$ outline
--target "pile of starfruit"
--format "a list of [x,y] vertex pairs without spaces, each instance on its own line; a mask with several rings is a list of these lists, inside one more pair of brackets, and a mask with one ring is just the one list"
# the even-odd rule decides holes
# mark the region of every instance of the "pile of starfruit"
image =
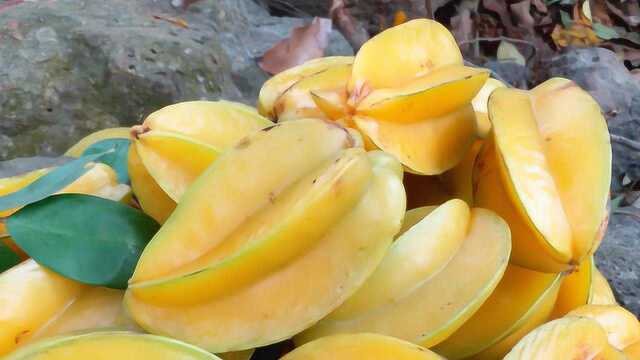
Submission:
[[106,359],[194,360],[215,359],[394,359],[640,359],[640,325],[634,315],[618,305],[607,282],[592,260],[607,226],[611,162],[611,148],[607,126],[594,99],[569,79],[553,78],[528,91],[511,88],[490,76],[487,70],[466,66],[451,33],[435,21],[414,20],[382,32],[364,44],[355,57],[327,57],[313,60],[274,76],[261,88],[257,109],[226,101],[186,101],[157,110],[131,129],[108,129],[90,135],[69,150],[65,162],[0,180],[1,234],[0,267],[0,354],[11,360]]

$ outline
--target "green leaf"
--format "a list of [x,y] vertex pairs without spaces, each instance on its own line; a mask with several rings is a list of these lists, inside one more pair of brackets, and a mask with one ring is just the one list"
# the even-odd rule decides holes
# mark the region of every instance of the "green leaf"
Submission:
[[129,183],[128,166],[128,155],[130,140],[126,139],[117,138],[115,139],[106,139],[93,144],[86,149],[82,154],[82,156],[92,155],[106,152],[112,149],[115,150],[97,159],[97,161],[101,162],[113,168],[117,174],[118,180],[119,182],[124,184]]
[[23,208],[8,218],[6,222],[8,232],[20,247],[37,262],[66,277],[83,283],[121,289],[126,288],[128,280],[132,274],[138,259],[145,245],[159,229],[158,223],[144,213],[120,203],[88,195],[76,194],[61,194],[52,196]]
[[594,22],[591,27],[598,37],[604,40],[609,40],[620,37],[618,35],[618,34],[615,29],[612,28],[599,23]]
[[573,21],[570,15],[566,11],[560,10],[560,14],[561,20],[563,27],[568,29],[569,28],[572,26],[573,22]]
[[21,262],[20,257],[7,246],[3,240],[10,236],[4,235],[0,235],[0,273],[16,265]]
[[101,153],[84,156],[69,162],[56,168],[25,187],[19,190],[0,197],[0,211],[11,209],[26,205],[43,199],[61,190],[81,176],[88,170],[86,165],[101,158],[101,157],[115,150],[111,149]]

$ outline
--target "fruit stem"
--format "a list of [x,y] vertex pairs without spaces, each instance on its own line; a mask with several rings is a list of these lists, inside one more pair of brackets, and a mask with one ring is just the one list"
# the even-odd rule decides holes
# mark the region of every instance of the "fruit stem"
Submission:
[[141,135],[150,131],[151,131],[151,128],[145,125],[133,125],[130,131],[130,135],[134,140],[138,140],[140,136]]

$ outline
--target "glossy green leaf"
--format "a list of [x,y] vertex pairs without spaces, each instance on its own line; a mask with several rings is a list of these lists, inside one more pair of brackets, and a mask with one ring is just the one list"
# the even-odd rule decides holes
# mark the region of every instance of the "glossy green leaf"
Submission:
[[16,265],[21,262],[20,257],[15,253],[5,244],[3,240],[9,236],[4,235],[0,235],[0,273]]
[[87,164],[99,160],[99,159],[116,151],[112,148],[105,151],[88,155],[82,157],[66,163],[56,168],[25,187],[19,190],[0,197],[0,211],[17,208],[43,199],[61,190],[81,176],[88,170]]
[[37,262],[64,276],[83,283],[121,289],[125,288],[140,255],[146,244],[159,229],[159,225],[149,216],[124,204],[88,195],[76,194],[61,194],[52,196],[26,206],[8,218],[6,223],[8,232],[17,244],[22,249]]
[[114,138],[116,139],[108,139],[97,142],[88,147],[82,154],[83,157],[106,152],[113,149],[114,150],[95,160],[108,165],[115,170],[119,182],[124,184],[129,183],[128,166],[128,153],[130,142],[128,139]]

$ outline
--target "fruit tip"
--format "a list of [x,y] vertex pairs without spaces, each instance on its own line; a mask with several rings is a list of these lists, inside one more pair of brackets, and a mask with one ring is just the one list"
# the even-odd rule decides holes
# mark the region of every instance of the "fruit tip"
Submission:
[[135,140],[138,140],[140,136],[141,135],[150,131],[152,131],[150,127],[146,125],[135,125],[131,127],[130,134],[131,138]]

